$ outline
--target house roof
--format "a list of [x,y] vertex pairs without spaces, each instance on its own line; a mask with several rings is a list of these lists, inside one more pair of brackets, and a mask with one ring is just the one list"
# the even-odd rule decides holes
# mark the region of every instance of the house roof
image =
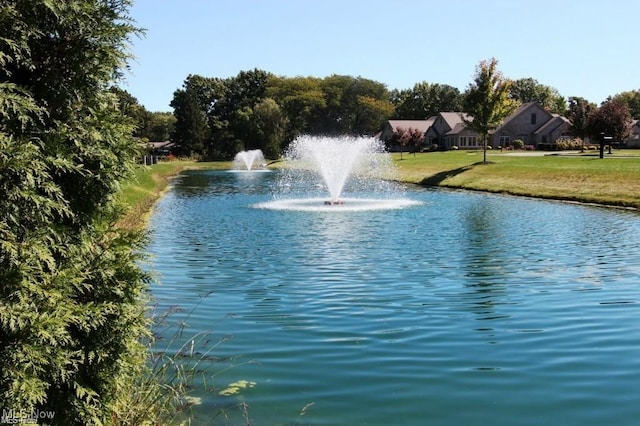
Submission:
[[170,141],[163,141],[161,142],[149,142],[148,141],[147,146],[153,149],[171,148],[175,146],[175,143],[174,143]]
[[439,115],[444,119],[447,124],[451,129],[455,128],[458,123],[463,123],[463,119],[471,119],[466,113],[460,112],[441,112]]
[[447,135],[455,135],[460,133],[464,131],[466,128],[465,124],[462,122],[458,122],[460,123],[456,123],[452,129],[446,133],[444,134]]
[[408,129],[410,128],[420,130],[425,133],[433,123],[435,119],[433,117],[425,120],[388,120],[389,125],[392,127],[393,131],[400,129]]
[[533,133],[537,135],[540,134],[551,133],[558,128],[563,125],[569,125],[572,123],[565,117],[561,116],[557,114],[552,114],[552,118],[549,120]]

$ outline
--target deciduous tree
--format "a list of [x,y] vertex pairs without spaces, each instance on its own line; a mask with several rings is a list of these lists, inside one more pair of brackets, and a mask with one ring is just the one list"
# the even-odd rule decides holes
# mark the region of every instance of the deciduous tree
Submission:
[[463,106],[463,97],[459,90],[452,86],[444,84],[432,84],[425,82],[414,84],[414,87],[410,90],[406,90],[395,93],[392,98],[395,99],[395,111],[394,116],[399,119],[424,119],[436,115],[441,112],[449,112],[461,111]]
[[517,106],[517,102],[510,98],[509,93],[511,82],[503,77],[502,73],[497,70],[498,60],[493,58],[488,61],[481,61],[477,66],[473,82],[469,84],[464,96],[464,111],[472,118],[464,119],[465,125],[474,130],[480,135],[483,148],[483,162],[486,162],[487,139],[490,131],[495,129],[506,117],[512,113]]
[[570,131],[574,136],[582,139],[584,145],[584,140],[588,135],[589,118],[592,112],[597,109],[596,105],[589,102],[585,99],[580,97],[569,97],[569,105],[567,113],[567,117],[571,123]]
[[612,97],[610,100],[620,102],[626,105],[632,118],[636,119],[640,119],[640,89],[636,90],[622,92]]
[[612,137],[614,141],[620,141],[626,138],[629,133],[631,121],[631,117],[627,106],[621,102],[613,100],[609,100],[604,102],[599,108],[591,111],[587,128],[588,134],[595,140],[600,140],[601,135]]
[[535,102],[539,104],[549,112],[565,115],[567,107],[566,99],[560,95],[556,88],[541,84],[536,80],[532,78],[523,78],[521,79],[513,80],[510,85],[509,94],[510,98],[520,104],[530,102]]

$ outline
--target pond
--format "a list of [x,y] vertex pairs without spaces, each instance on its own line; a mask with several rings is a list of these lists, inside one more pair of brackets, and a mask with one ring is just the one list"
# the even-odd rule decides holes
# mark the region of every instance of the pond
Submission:
[[634,424],[640,417],[640,216],[635,213],[587,206],[470,192],[434,190],[415,186],[404,187],[404,197],[416,202],[399,209],[363,211],[294,211],[260,208],[261,204],[272,199],[278,173],[231,173],[224,171],[189,171],[176,179],[171,190],[158,204],[151,221],[150,268],[159,274],[152,290],[159,312],[175,310],[159,333],[171,353],[184,344],[200,361],[193,396],[198,397],[193,424],[428,425]]

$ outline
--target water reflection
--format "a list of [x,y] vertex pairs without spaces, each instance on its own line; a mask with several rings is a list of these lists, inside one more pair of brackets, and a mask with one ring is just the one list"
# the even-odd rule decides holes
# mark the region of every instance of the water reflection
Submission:
[[[478,316],[478,320],[499,320],[508,319],[510,315],[497,313],[498,305],[502,305],[507,297],[509,274],[505,266],[509,261],[510,246],[512,242],[507,236],[504,228],[510,226],[504,210],[499,208],[491,199],[480,199],[472,199],[463,211],[459,211],[459,220],[463,228],[460,247],[461,247],[462,264],[465,272],[464,286],[468,291],[465,297],[469,302],[471,311]],[[480,328],[479,331],[492,331],[492,328]]]
[[185,197],[202,196],[215,196],[224,197],[239,194],[261,194],[268,190],[268,186],[273,178],[271,173],[265,172],[247,172],[213,171],[190,170],[183,173],[177,177],[173,187],[177,195]]

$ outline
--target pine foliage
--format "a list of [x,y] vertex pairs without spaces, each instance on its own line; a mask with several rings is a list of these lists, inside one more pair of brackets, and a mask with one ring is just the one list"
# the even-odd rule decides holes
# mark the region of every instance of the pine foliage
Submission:
[[144,297],[148,278],[139,265],[143,234],[119,229],[114,225],[120,213],[115,201],[120,181],[131,172],[137,147],[131,138],[132,124],[118,109],[117,97],[106,89],[120,76],[127,62],[129,37],[138,32],[127,16],[129,0],[29,0],[0,1],[0,408],[24,413],[42,409],[55,412],[54,424],[105,424],[119,415],[119,401],[145,367],[146,348],[141,342],[148,334]]

